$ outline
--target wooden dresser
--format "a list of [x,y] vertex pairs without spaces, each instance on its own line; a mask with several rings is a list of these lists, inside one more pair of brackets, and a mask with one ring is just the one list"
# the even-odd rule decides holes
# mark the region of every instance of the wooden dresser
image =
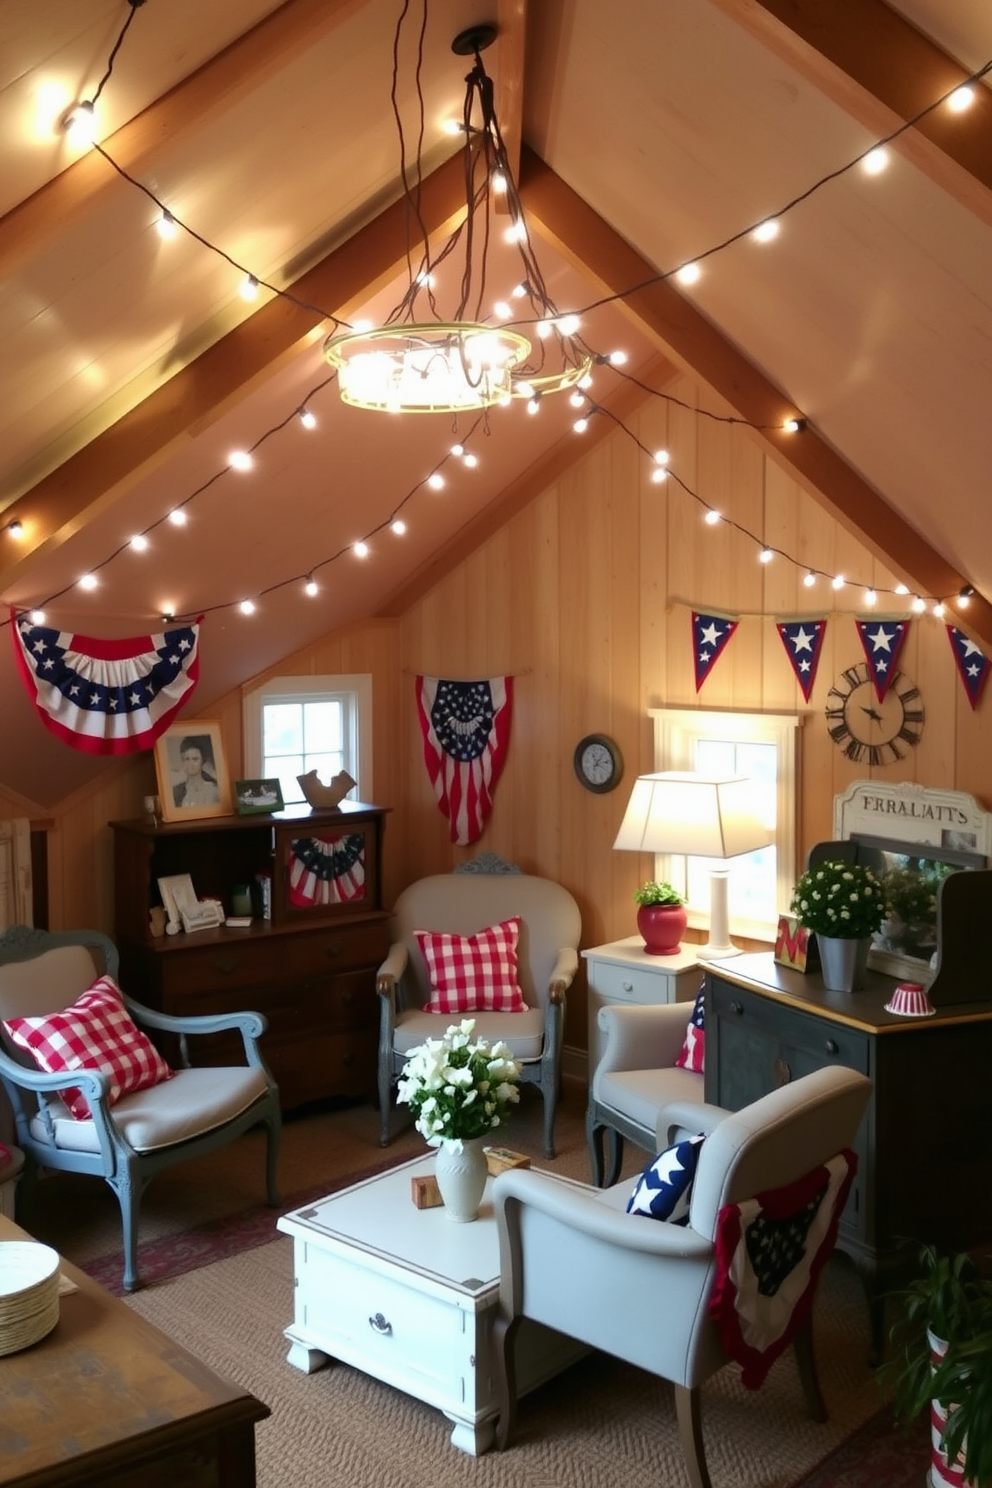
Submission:
[[[268,1407],[252,1395],[219,1376],[72,1265],[62,1261],[62,1273],[76,1288],[60,1299],[60,1319],[52,1333],[33,1346],[0,1359],[0,1485],[9,1488],[179,1488],[251,1488],[256,1483],[254,1426],[271,1414]],[[31,1238],[11,1221],[0,1216],[0,1241]]]
[[860,1168],[842,1219],[838,1243],[873,1275],[897,1269],[906,1239],[956,1250],[976,1248],[992,1241],[992,1135],[989,1124],[989,1072],[992,1067],[992,1000],[941,1004],[932,1018],[902,1018],[884,1011],[897,979],[869,971],[866,990],[848,994],[826,991],[819,975],[798,973],[776,964],[770,953],[745,955],[707,967],[705,1099],[735,1110],[786,1082],[832,1063],[856,1069],[870,1077],[875,1087],[856,1142]]
[[[271,815],[217,818],[152,826],[143,821],[113,821],[115,865],[115,929],[124,988],[139,1001],[169,1014],[198,1014],[250,1009],[264,1014],[269,1023],[261,1048],[279,1086],[283,1110],[332,1096],[362,1097],[375,1092],[378,1021],[375,974],[389,947],[388,914],[381,906],[381,856],[385,809],[346,801],[338,812],[311,812],[309,807]],[[263,919],[259,905],[248,928],[220,927],[157,937],[152,934],[148,911],[162,902],[157,880],[188,873],[199,899],[218,898],[229,912],[234,886],[271,883],[271,916]],[[319,845],[345,840],[360,867],[361,892],[343,901],[303,903],[291,891],[291,872],[301,843]],[[205,1064],[235,1058],[239,1045],[219,1038],[198,1040],[197,1057]]]

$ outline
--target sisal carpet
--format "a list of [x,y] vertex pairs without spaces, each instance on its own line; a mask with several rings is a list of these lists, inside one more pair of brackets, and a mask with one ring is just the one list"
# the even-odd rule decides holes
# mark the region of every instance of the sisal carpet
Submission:
[[[306,1377],[287,1363],[284,1329],[292,1317],[292,1241],[275,1230],[275,1213],[260,1204],[261,1135],[252,1133],[230,1150],[158,1178],[145,1196],[140,1257],[145,1286],[127,1304],[200,1358],[269,1404],[273,1415],[256,1428],[259,1488],[468,1488],[632,1488],[646,1481],[663,1488],[685,1488],[688,1482],[679,1447],[670,1385],[603,1355],[590,1356],[520,1402],[517,1437],[508,1452],[473,1459],[450,1446],[451,1424],[438,1411],[340,1364]],[[816,1312],[817,1354],[830,1420],[822,1426],[807,1420],[791,1355],[777,1362],[760,1393],[744,1391],[735,1368],[729,1366],[703,1387],[703,1427],[714,1488],[919,1488],[927,1463],[927,1442],[893,1433],[868,1361],[868,1317],[860,1283],[847,1259],[836,1255],[826,1268]],[[420,1137],[408,1130],[385,1153],[376,1145],[377,1113],[365,1107],[316,1113],[286,1124],[280,1170],[286,1210],[424,1150]],[[120,1255],[116,1203],[103,1184],[59,1175],[40,1184],[32,1211],[20,1221],[115,1291],[119,1285]],[[540,1154],[540,1101],[524,1102],[504,1140],[542,1165],[580,1179],[588,1176],[580,1096],[561,1107],[556,1162],[546,1164]],[[624,1173],[637,1171],[644,1157],[631,1152]]]

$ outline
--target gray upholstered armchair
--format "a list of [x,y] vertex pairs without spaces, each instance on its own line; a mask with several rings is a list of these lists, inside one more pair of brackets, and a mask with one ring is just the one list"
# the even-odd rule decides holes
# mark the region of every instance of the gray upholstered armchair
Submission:
[[[276,1165],[281,1127],[278,1090],[262,1059],[257,1041],[266,1026],[263,1016],[250,1012],[214,1016],[172,1017],[149,1010],[125,995],[124,1004],[135,1024],[176,1035],[183,1067],[162,1083],[123,1095],[111,1106],[108,1075],[99,1071],[75,1070],[70,1073],[42,1073],[27,1052],[15,1044],[0,1021],[0,1077],[13,1108],[17,1143],[28,1161],[19,1197],[28,1199],[36,1168],[101,1176],[116,1194],[122,1215],[125,1291],[140,1285],[137,1262],[138,1215],[142,1194],[154,1175],[163,1169],[222,1147],[259,1123],[267,1128],[267,1202],[277,1207]],[[46,1015],[69,1007],[101,975],[118,978],[118,954],[112,942],[98,931],[78,931],[56,934],[16,926],[0,935],[0,1020]],[[188,1067],[188,1043],[194,1036],[233,1030],[242,1036],[245,1063],[241,1065]],[[90,1119],[74,1119],[61,1096],[71,1090],[79,1090],[90,1106]]]
[[[693,1004],[677,1004],[605,1006],[599,1009],[598,1024],[607,1037],[600,1060],[591,1075],[586,1124],[592,1180],[597,1186],[612,1186],[620,1176],[625,1138],[647,1152],[655,1151],[656,1127],[661,1110],[672,1102],[702,1103],[704,1075],[676,1066]],[[604,1137],[607,1143],[604,1169]]]
[[[547,1157],[554,1157],[554,1123],[559,1084],[566,993],[577,970],[581,922],[579,908],[569,891],[551,880],[525,874],[472,872],[430,876],[415,882],[400,894],[393,910],[391,950],[378,971],[377,988],[380,998],[380,1029],[378,1075],[382,1146],[390,1142],[393,1086],[411,1049],[443,1033],[448,1024],[468,1015],[475,1019],[477,1035],[491,1041],[503,1039],[523,1066],[523,1081],[538,1084],[544,1100],[544,1146]],[[517,950],[519,985],[527,1008],[519,1013],[484,1011],[455,1016],[424,1011],[431,989],[427,968],[414,932],[420,930],[467,936],[515,916],[522,920]]]
[[[793,1184],[853,1145],[872,1084],[855,1071],[831,1066],[799,1079],[732,1114],[706,1104],[678,1105],[661,1112],[656,1140],[659,1151],[688,1117],[705,1138],[699,1150],[686,1225],[625,1212],[631,1182],[605,1190],[571,1183],[534,1170],[510,1170],[494,1179],[493,1197],[500,1242],[500,1300],[494,1335],[499,1411],[497,1446],[506,1447],[515,1423],[514,1333],[524,1316],[672,1381],[682,1447],[692,1488],[709,1488],[700,1418],[700,1386],[729,1360],[722,1329],[707,1310],[718,1272],[716,1241],[721,1210]],[[813,1419],[826,1418],[813,1363],[811,1321],[801,1308],[796,1311],[795,1349],[807,1404]],[[811,1246],[816,1217],[797,1252],[801,1260]],[[833,1231],[824,1222],[822,1252],[828,1254]],[[840,1183],[834,1193],[838,1206],[845,1188]],[[842,1157],[833,1166],[847,1169]]]

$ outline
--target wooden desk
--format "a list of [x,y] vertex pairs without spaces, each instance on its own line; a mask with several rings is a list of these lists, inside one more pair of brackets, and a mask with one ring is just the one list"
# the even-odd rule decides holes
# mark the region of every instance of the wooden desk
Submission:
[[[256,1483],[254,1424],[271,1413],[261,1401],[220,1377],[73,1266],[63,1261],[62,1271],[79,1289],[61,1298],[60,1320],[51,1334],[27,1350],[0,1357],[0,1484],[23,1488],[80,1488],[178,1488],[249,1488]],[[0,1216],[0,1240],[31,1238],[9,1220]]]

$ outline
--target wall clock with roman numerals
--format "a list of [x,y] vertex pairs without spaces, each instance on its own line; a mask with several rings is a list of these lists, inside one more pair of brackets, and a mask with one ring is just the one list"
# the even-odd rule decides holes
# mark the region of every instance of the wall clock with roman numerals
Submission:
[[923,731],[925,713],[919,689],[901,672],[894,672],[883,702],[878,700],[867,663],[858,663],[843,670],[829,690],[825,710],[826,725],[830,737],[849,760],[874,766],[890,764],[905,757],[909,749],[918,745]]

